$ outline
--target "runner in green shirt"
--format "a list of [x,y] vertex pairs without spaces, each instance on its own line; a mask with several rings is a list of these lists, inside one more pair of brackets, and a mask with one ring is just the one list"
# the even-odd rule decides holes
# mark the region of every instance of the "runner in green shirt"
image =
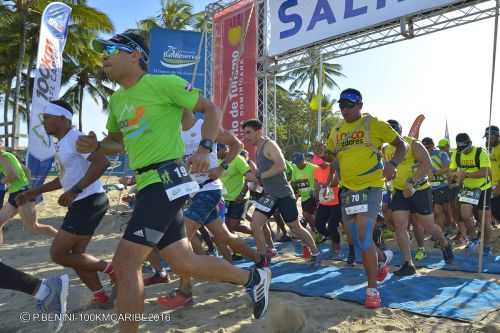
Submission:
[[[146,73],[149,51],[145,41],[139,34],[129,31],[106,40],[96,40],[93,44],[95,50],[103,55],[103,68],[108,77],[120,84],[121,88],[112,95],[109,102],[108,136],[100,143],[93,132],[81,137],[76,145],[81,153],[88,153],[100,150],[107,154],[114,154],[126,150],[130,165],[137,173],[137,201],[130,221],[113,259],[114,270],[117,277],[117,311],[121,314],[142,313],[144,306],[142,278],[140,272],[141,266],[153,247],[157,247],[175,273],[204,280],[227,282],[245,286],[254,304],[254,318],[262,318],[268,309],[271,274],[269,269],[253,269],[249,271],[238,268],[219,258],[194,254],[186,237],[181,211],[188,195],[197,192],[199,187],[189,172],[198,173],[207,172],[209,167],[209,156],[219,131],[221,115],[213,103],[202,97],[188,82],[174,75],[151,75]],[[198,148],[190,157],[187,166],[182,162],[184,147],[181,135],[181,118],[184,110],[204,113],[202,139]],[[139,321],[120,321],[120,331],[137,332]]]
[[0,145],[0,171],[4,176],[0,181],[8,186],[8,191],[9,195],[8,202],[0,211],[0,244],[3,244],[3,226],[13,217],[14,217],[18,212],[25,227],[32,232],[38,234],[44,234],[51,237],[55,237],[58,230],[49,225],[38,223],[36,211],[35,202],[31,201],[18,205],[16,201],[17,196],[25,191],[29,189],[29,172],[21,163],[14,154],[5,151],[4,147]]
[[315,225],[315,219],[314,217],[317,205],[317,201],[314,197],[314,186],[315,182],[314,177],[314,170],[318,167],[311,163],[306,161],[305,160],[305,155],[301,153],[295,153],[293,156],[293,162],[291,182],[293,188],[296,194],[300,195],[302,210],[302,214],[313,231],[317,233]]

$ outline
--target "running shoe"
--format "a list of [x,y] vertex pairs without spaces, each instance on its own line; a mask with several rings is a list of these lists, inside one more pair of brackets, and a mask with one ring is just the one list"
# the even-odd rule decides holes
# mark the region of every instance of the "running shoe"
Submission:
[[410,276],[416,274],[416,271],[414,266],[409,264],[408,262],[403,263],[405,264],[397,271],[393,274],[399,277]]
[[425,248],[421,247],[418,247],[415,254],[415,259],[416,261],[420,261],[427,257]]
[[91,299],[91,304],[94,305],[101,307],[104,307],[110,305],[110,299],[107,294],[103,291],[99,291],[101,292],[94,293],[94,296],[92,300]]
[[191,304],[193,303],[193,299],[192,295],[185,295],[177,289],[165,296],[158,297],[157,302],[160,306],[169,310],[175,310]]
[[381,301],[380,294],[377,289],[373,288],[367,288],[365,303],[365,307],[371,309],[376,309],[380,307],[381,305]]
[[58,332],[62,327],[64,320],[64,316],[66,312],[67,308],[67,300],[69,288],[69,276],[66,274],[57,277],[53,277],[48,279],[43,282],[45,286],[49,289],[49,294],[42,300],[38,300],[36,304],[38,311],[48,313],[55,313],[59,315],[57,324],[55,331]]
[[377,281],[382,282],[380,281],[384,281],[386,277],[389,272],[389,267],[390,263],[392,260],[394,255],[392,251],[391,250],[387,250],[383,252],[385,256],[385,261],[380,263],[379,261],[379,265],[377,275]]
[[264,268],[255,268],[251,271],[252,277],[250,284],[246,286],[246,290],[251,299],[253,303],[253,313],[255,319],[263,319],[268,309],[269,303],[269,290],[271,282],[272,276],[271,270],[266,267]]
[[144,279],[144,286],[155,285],[153,284],[169,283],[170,281],[168,274],[167,274],[163,277],[159,274],[153,274],[155,275],[145,278]]
[[454,256],[452,244],[450,240],[446,240],[448,241],[448,245],[442,249],[443,258],[446,264],[452,264],[454,259]]

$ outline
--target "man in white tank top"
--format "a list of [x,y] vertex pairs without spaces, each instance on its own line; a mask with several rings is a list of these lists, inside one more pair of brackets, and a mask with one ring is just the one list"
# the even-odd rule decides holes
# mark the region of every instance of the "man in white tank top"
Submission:
[[[229,150],[222,162],[218,166],[217,148],[215,144],[209,155],[209,171],[205,174],[192,174],[200,186],[200,190],[191,197],[191,204],[184,212],[184,221],[188,241],[192,240],[200,226],[205,226],[215,236],[215,242],[226,260],[231,261],[231,253],[226,250],[228,246],[236,252],[240,253],[245,257],[257,262],[261,260],[257,253],[242,240],[228,230],[220,217],[224,213],[218,206],[222,199],[223,184],[219,178],[228,167],[229,163],[239,154],[242,148],[242,143],[230,132],[221,129],[216,139],[217,142],[229,146]],[[198,148],[202,139],[202,131],[203,119],[197,119],[192,112],[184,112],[182,123],[183,130],[181,134],[185,147],[185,157],[186,161]],[[158,304],[170,310],[192,303],[192,292],[191,277],[182,275],[179,288],[169,295],[159,297]]]

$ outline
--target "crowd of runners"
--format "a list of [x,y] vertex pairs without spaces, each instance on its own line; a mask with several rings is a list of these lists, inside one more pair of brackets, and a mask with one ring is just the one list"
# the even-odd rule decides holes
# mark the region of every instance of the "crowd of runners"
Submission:
[[[382,306],[377,284],[386,278],[394,252],[385,247],[384,237],[393,236],[405,262],[394,274],[400,277],[416,274],[415,262],[426,258],[425,240],[428,236],[442,252],[444,263],[454,263],[454,247],[464,245],[469,252],[481,245],[485,256],[492,255],[492,226],[500,220],[500,135],[498,127],[490,126],[485,129],[486,148],[474,147],[468,133],[458,134],[454,143],[441,138],[436,146],[432,138],[417,139],[403,134],[403,129],[397,120],[382,120],[363,112],[362,94],[354,89],[343,90],[338,100],[343,119],[330,133],[324,144],[315,143],[311,153],[296,151],[288,162],[277,142],[264,136],[262,123],[256,119],[242,123],[243,141],[221,127],[221,112],[186,81],[174,75],[152,75],[146,73],[149,51],[141,36],[127,31],[108,40],[96,40],[93,45],[96,51],[102,53],[104,72],[121,87],[109,99],[108,135],[100,142],[92,131],[87,136],[72,127],[73,110],[69,104],[60,100],[50,102],[43,111],[43,123],[47,133],[56,139],[56,160],[59,176],[37,188],[30,187],[29,172],[14,155],[1,149],[0,170],[10,196],[0,212],[0,242],[4,242],[2,227],[17,213],[29,231],[54,237],[49,254],[55,263],[72,269],[93,294],[92,303],[101,306],[114,305],[119,314],[143,313],[144,307],[144,286],[169,282],[169,276],[160,262],[164,261],[179,278],[179,288],[158,298],[161,309],[175,310],[193,302],[192,278],[205,281],[228,282],[245,288],[253,305],[253,317],[263,318],[269,307],[270,265],[277,252],[274,242],[300,241],[312,270],[318,269],[327,260],[346,260],[348,265],[356,265],[356,256],[360,257],[368,279],[365,306],[374,309]],[[112,260],[107,262],[85,252],[87,247],[110,205],[100,179],[109,165],[106,155],[126,153],[135,175],[121,179],[124,184],[136,188],[126,197],[133,211]],[[40,311],[65,313],[69,284],[68,274],[41,280],[0,262],[0,288],[20,291],[35,296]],[[39,195],[60,189],[64,190],[57,203],[69,209],[59,230],[37,222],[35,201]],[[138,321],[121,320],[121,332],[137,332]],[[251,269],[240,269],[232,263],[242,257],[255,262]],[[116,291],[116,298],[103,288],[102,277],[110,280]],[[145,260],[153,265],[153,275],[145,277],[142,271]],[[328,256],[319,251],[322,242],[331,244]],[[256,248],[252,247],[238,234],[255,238]],[[253,161],[244,148],[257,152]],[[347,256],[343,257],[342,242],[346,242]],[[269,221],[276,222],[278,232],[273,230]],[[412,237],[419,247],[411,250]]]

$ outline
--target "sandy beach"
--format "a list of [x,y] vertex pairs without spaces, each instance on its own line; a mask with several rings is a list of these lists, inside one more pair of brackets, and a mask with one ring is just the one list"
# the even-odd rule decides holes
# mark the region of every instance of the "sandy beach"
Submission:
[[[177,286],[177,278],[170,283],[150,286],[145,289],[145,312],[151,320],[141,324],[140,332],[274,332],[419,332],[500,332],[500,311],[493,312],[481,321],[469,323],[440,318],[421,316],[395,309],[383,308],[375,311],[369,310],[358,304],[321,298],[305,297],[283,292],[272,292],[270,310],[264,320],[256,321],[252,319],[250,301],[243,289],[229,284],[198,282],[194,288],[195,305],[170,313],[162,310],[155,301],[158,296],[169,292]],[[118,332],[118,323],[97,315],[112,314],[114,310],[86,309],[92,295],[71,269],[66,269],[51,262],[49,252],[51,240],[44,236],[35,236],[24,230],[17,217],[9,223],[5,235],[5,244],[0,246],[0,259],[5,263],[39,277],[44,277],[65,272],[69,273],[71,282],[68,311],[75,313],[74,320],[65,323],[62,332]],[[27,295],[9,290],[0,290],[0,333],[29,332],[51,332],[47,323],[40,320],[21,321],[20,316],[24,311],[32,314],[36,312],[34,299]],[[129,217],[108,214],[98,229],[87,251],[100,258],[111,259],[121,236],[121,228]],[[57,199],[61,192],[54,192],[45,196],[44,202],[37,207],[40,221],[59,228],[66,209],[57,205]],[[420,274],[486,279],[500,283],[499,275],[478,274],[419,269]],[[302,262],[291,253],[285,253],[279,259]],[[497,254],[500,247],[499,230],[495,229],[495,246]],[[117,204],[118,191],[110,193],[111,204]],[[103,181],[111,183],[117,179],[105,177]],[[109,281],[104,280],[106,290],[110,289]],[[332,265],[334,262],[324,261],[322,265]]]

